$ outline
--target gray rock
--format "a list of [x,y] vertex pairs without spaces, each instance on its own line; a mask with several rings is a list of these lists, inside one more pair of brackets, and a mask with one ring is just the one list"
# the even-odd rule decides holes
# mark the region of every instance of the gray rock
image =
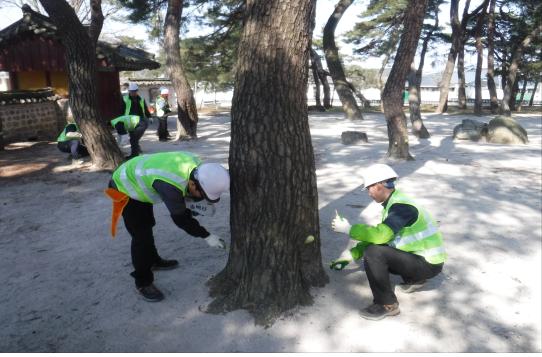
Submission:
[[453,138],[457,140],[463,140],[478,141],[487,135],[488,128],[488,124],[476,120],[470,119],[463,119],[462,124],[455,126],[453,133]]
[[489,143],[506,144],[526,144],[528,141],[528,136],[526,131],[517,121],[510,117],[498,116],[490,121],[488,127],[488,133],[487,138]]
[[367,144],[368,140],[366,133],[354,131],[346,131],[341,133],[341,140],[342,144],[347,145],[355,144],[356,143],[360,141],[361,141]]

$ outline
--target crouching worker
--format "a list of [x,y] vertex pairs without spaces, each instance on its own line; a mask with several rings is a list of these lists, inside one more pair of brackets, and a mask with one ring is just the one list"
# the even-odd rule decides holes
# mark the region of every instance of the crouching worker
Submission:
[[70,158],[72,159],[72,163],[81,163],[81,158],[84,157],[89,156],[89,152],[84,144],[82,136],[76,123],[68,123],[59,135],[57,139],[57,147],[61,152],[70,153]]
[[375,227],[359,223],[352,225],[345,219],[337,214],[332,223],[333,231],[348,234],[350,238],[359,241],[358,245],[342,254],[340,258],[331,262],[331,269],[341,270],[353,260],[363,257],[365,270],[373,296],[373,304],[361,310],[361,317],[375,321],[400,313],[397,297],[391,287],[389,274],[401,275],[403,282],[399,287],[404,293],[410,293],[420,288],[427,280],[439,274],[447,257],[444,249],[442,236],[430,214],[394,187],[398,176],[392,168],[383,164],[376,164],[369,167],[363,175],[364,186],[372,200],[383,205],[382,222]]
[[134,277],[137,291],[148,301],[161,301],[165,296],[153,283],[154,278],[152,270],[172,269],[178,266],[177,260],[165,260],[158,254],[153,237],[153,227],[155,223],[153,212],[153,205],[163,201],[168,209],[175,224],[192,236],[202,238],[210,247],[225,249],[225,242],[217,236],[208,232],[193,216],[196,210],[200,215],[215,211],[210,206],[219,201],[221,194],[229,190],[230,179],[228,171],[217,163],[203,163],[193,153],[177,151],[179,152],[166,152],[139,156],[124,163],[115,170],[106,193],[113,201],[113,211],[111,233],[115,236],[118,218],[122,215],[127,230],[131,236],[131,255],[134,271],[130,274]]

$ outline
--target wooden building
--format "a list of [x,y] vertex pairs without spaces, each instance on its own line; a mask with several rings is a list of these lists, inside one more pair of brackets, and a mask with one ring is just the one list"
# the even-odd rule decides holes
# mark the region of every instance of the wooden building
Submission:
[[[52,88],[56,95],[64,98],[68,98],[68,76],[66,70],[64,47],[59,38],[56,28],[49,18],[32,10],[28,5],[23,5],[23,18],[0,31],[0,71],[5,71],[9,73],[9,91],[36,90],[48,87]],[[114,44],[98,41],[96,52],[97,74],[97,92],[100,108],[100,112],[104,119],[108,119],[118,115],[121,94],[120,90],[119,71],[136,71],[144,69],[156,69],[161,65],[154,60],[154,56],[142,50]]]

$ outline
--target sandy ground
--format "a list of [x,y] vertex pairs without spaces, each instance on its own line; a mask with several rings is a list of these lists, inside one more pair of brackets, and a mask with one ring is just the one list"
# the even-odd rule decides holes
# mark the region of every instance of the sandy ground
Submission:
[[[213,316],[201,311],[211,300],[205,282],[224,267],[228,254],[210,248],[202,241],[189,236],[174,225],[163,205],[155,206],[157,248],[163,257],[179,259],[180,269],[156,273],[155,283],[167,296],[161,303],[148,303],[135,293],[130,273],[129,237],[121,222],[116,240],[109,238],[110,202],[102,193],[110,174],[93,171],[89,163],[74,167],[53,143],[16,143],[0,154],[0,352],[429,352],[541,352],[541,234],[541,144],[542,124],[540,114],[523,114],[515,117],[528,131],[530,144],[514,146],[452,141],[452,130],[466,115],[425,115],[425,123],[432,135],[428,141],[411,138],[411,152],[417,160],[392,164],[401,176],[398,187],[429,209],[441,225],[449,257],[443,272],[416,294],[398,294],[402,314],[375,323],[359,318],[358,311],[373,300],[365,274],[360,264],[351,264],[343,272],[328,271],[330,283],[323,288],[312,290],[314,305],[296,309],[267,329],[256,325],[246,310]],[[352,122],[341,119],[341,114],[311,114],[310,120],[317,165],[323,261],[325,266],[350,244],[346,236],[331,232],[330,223],[336,209],[353,222],[378,223],[380,209],[359,187],[359,170],[377,161],[383,162],[388,143],[382,114],[367,114],[364,121]],[[179,144],[157,142],[156,123],[150,127],[141,143],[145,153],[188,149],[206,160],[227,164],[230,124],[228,115],[201,116],[198,141]],[[201,218],[202,225],[229,241],[229,195],[220,201],[215,218]],[[356,130],[367,132],[370,143],[348,146],[340,144],[341,131]]]

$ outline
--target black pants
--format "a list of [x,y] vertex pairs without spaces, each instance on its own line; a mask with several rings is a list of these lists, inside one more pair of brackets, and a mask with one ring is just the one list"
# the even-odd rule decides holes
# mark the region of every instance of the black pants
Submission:
[[[130,138],[131,152],[131,156],[136,156],[141,153],[141,149],[139,145],[139,141],[148,127],[148,123],[147,119],[140,119],[138,124],[133,131],[128,132]],[[115,125],[115,129],[116,129],[119,135],[125,135],[127,132],[123,123],[120,122]]]
[[434,265],[429,263],[421,256],[399,250],[395,248],[385,245],[369,245],[364,252],[364,263],[365,269],[373,296],[373,302],[376,304],[392,304],[398,301],[391,287],[389,274],[400,275],[405,282],[416,282],[431,278],[439,274],[442,270],[443,264],[438,264]]
[[73,159],[78,159],[81,157],[85,157],[89,155],[89,153],[86,147],[78,140],[67,140],[69,141],[59,142],[57,144],[58,149],[62,152],[70,153]]
[[162,116],[164,117],[158,117],[158,128],[157,132],[159,140],[160,141],[167,141],[169,138],[169,133],[167,127],[168,126],[167,122],[168,118],[167,116]]
[[153,227],[155,223],[152,204],[130,199],[123,211],[123,219],[126,227],[132,238],[131,245],[131,256],[133,265],[135,270],[131,274],[135,279],[135,283],[137,287],[147,286],[153,282],[154,278],[151,268],[160,258],[156,250],[153,234]]

